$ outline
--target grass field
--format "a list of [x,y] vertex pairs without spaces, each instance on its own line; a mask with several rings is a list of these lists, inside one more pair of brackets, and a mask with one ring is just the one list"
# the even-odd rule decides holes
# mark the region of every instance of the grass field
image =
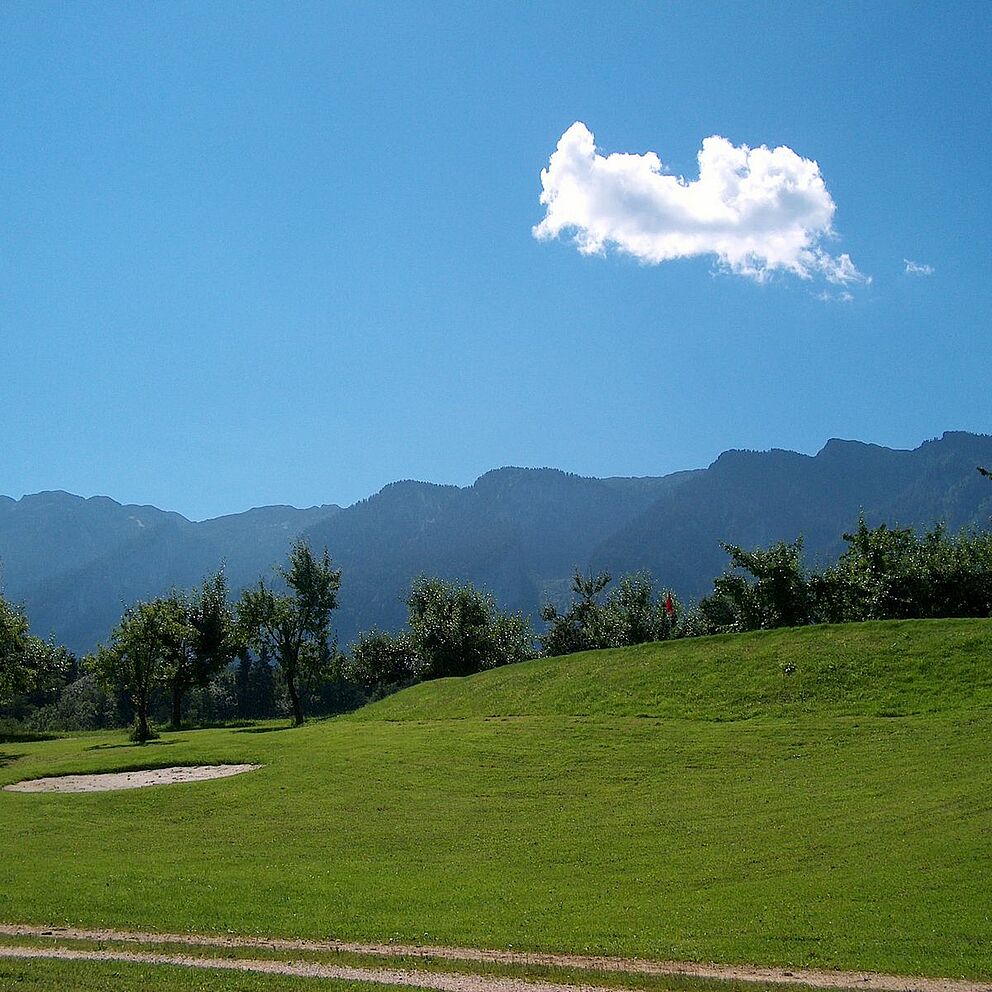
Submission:
[[122,733],[0,745],[0,784],[39,775],[228,761],[263,763],[262,770],[227,780],[104,794],[44,795],[0,793],[0,920],[94,927],[298,936],[585,952],[992,978],[992,621],[931,621],[827,627],[702,639],[532,662],[466,679],[422,685],[347,717],[290,730],[268,727],[171,733],[143,748],[126,744]]
[[[312,979],[281,976],[277,978],[250,973],[236,974],[163,965],[152,965],[115,962],[70,962],[51,960],[0,960],[0,989],[21,992],[52,992],[56,990],[71,990],[75,992],[315,992],[326,987],[326,982],[318,982]],[[384,986],[345,982],[335,984],[335,992],[383,992]]]

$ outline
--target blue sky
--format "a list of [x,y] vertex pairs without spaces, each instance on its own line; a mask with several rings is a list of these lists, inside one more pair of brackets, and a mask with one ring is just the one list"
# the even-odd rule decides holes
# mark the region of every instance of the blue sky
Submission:
[[[992,433],[990,170],[992,6],[985,4],[567,4],[6,4],[0,7],[0,370],[0,492],[13,496],[53,488],[163,506],[197,519],[267,503],[350,503],[401,477],[465,484],[496,465],[549,465],[589,475],[653,475],[708,464],[722,449],[784,447],[814,453],[832,435],[909,448],[950,428]],[[719,134],[732,146],[784,148],[817,165],[831,203],[833,233],[816,241],[834,259],[846,253],[866,281],[839,284],[779,267],[755,279],[710,251],[651,264],[607,239],[602,254],[581,254],[567,225],[555,239],[532,236],[544,217],[541,175],[565,130],[580,120],[594,137],[598,155],[658,153],[666,173],[695,181],[702,139]],[[644,197],[623,196],[613,230],[657,226]],[[907,259],[933,273],[906,272]]]

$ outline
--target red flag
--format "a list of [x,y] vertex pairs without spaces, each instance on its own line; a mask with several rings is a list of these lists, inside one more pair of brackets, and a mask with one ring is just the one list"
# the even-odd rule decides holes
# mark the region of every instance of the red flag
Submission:
[[675,612],[675,608],[673,600],[670,592],[667,596],[664,606],[666,612],[669,617],[673,617]]

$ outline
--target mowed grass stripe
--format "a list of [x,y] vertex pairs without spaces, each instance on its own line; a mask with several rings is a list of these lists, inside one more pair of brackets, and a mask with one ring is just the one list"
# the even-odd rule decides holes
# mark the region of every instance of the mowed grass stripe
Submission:
[[[550,679],[537,714],[523,710],[511,670],[415,689],[417,707],[398,696],[367,713],[286,732],[203,731],[171,735],[144,749],[124,747],[120,734],[2,745],[0,783],[43,774],[113,770],[150,764],[261,763],[267,767],[237,779],[98,795],[36,796],[0,793],[0,919],[81,926],[478,947],[947,976],[992,978],[989,831],[992,820],[992,734],[984,688],[992,654],[992,625],[987,620],[831,627],[720,640],[719,679],[730,702],[779,695],[741,720],[683,703],[678,719],[648,715],[647,698],[662,699],[661,687],[712,681],[701,642],[647,646],[634,666],[624,651],[600,656],[591,670],[587,654],[520,666],[519,673],[568,668],[583,700],[606,690],[632,712],[583,712],[573,688],[554,701]],[[833,688],[781,701],[795,674],[815,683],[808,657],[830,676]],[[508,717],[466,714],[450,693],[472,694],[474,684]],[[889,672],[901,651],[906,660],[895,688],[872,688],[877,656]],[[510,694],[501,703],[486,685],[498,675]],[[897,702],[907,716],[883,716]],[[846,645],[830,662],[830,642]],[[407,708],[398,721],[388,707]]]

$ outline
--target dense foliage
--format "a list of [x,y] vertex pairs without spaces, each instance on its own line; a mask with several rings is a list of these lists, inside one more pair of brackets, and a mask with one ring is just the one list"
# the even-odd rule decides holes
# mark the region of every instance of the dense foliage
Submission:
[[869,620],[956,617],[987,617],[992,615],[992,534],[968,531],[950,536],[941,525],[920,535],[912,529],[869,528],[862,517],[856,530],[843,536],[848,547],[835,564],[818,571],[807,569],[803,564],[801,540],[749,552],[726,544],[732,568],[716,580],[713,594],[702,601],[699,607],[709,629],[715,632]]
[[237,606],[238,620],[242,638],[248,646],[274,659],[282,673],[291,702],[294,724],[301,725],[304,721],[304,690],[330,676],[336,652],[332,643],[331,614],[337,607],[337,595],[341,580],[341,571],[333,569],[326,548],[321,557],[315,556],[305,541],[297,540],[290,551],[288,567],[277,570],[289,590],[287,594],[277,594],[261,580],[256,588],[245,590]]
[[408,628],[395,635],[374,631],[361,635],[352,648],[351,672],[376,697],[419,681],[470,674],[525,660],[534,655],[534,632],[528,620],[521,615],[501,612],[492,596],[476,589],[470,584],[460,584],[423,576],[414,581],[407,600]]
[[686,635],[692,631],[691,619],[680,606],[672,592],[665,589],[656,595],[650,574],[643,572],[623,577],[616,588],[604,598],[600,596],[613,579],[609,572],[587,577],[577,570],[572,579],[573,601],[563,614],[551,603],[542,609],[542,619],[549,625],[540,638],[542,652],[551,657],[586,650],[632,645]]
[[30,634],[28,619],[23,610],[9,603],[0,595],[0,722],[22,719],[53,701],[64,686],[78,675],[78,663],[74,656],[64,648],[50,641],[45,641]]

